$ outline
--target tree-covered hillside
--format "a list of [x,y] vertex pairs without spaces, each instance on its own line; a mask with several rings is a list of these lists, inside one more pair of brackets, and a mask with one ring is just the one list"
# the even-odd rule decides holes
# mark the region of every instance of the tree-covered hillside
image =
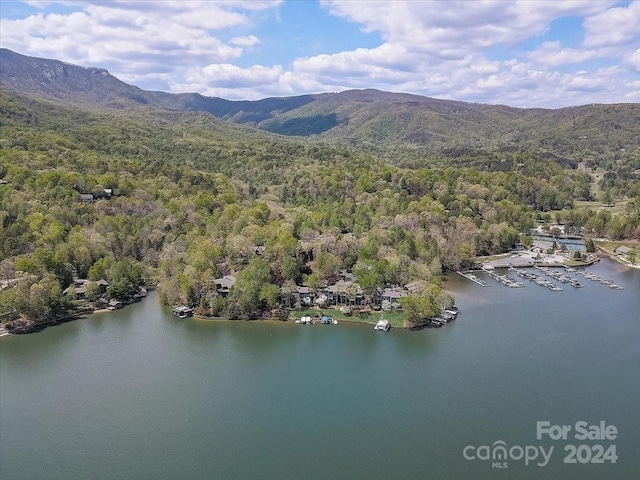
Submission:
[[[534,153],[510,152],[482,169],[466,167],[400,168],[360,150],[302,139],[281,137],[219,120],[206,113],[158,110],[151,107],[105,113],[52,103],[2,90],[0,97],[0,272],[3,289],[0,295],[0,311],[7,319],[19,314],[35,320],[60,314],[70,307],[72,296],[62,294],[75,277],[108,281],[107,296],[123,299],[143,283],[159,283],[163,302],[193,305],[200,313],[250,319],[289,303],[288,299],[297,286],[318,287],[335,282],[342,270],[355,275],[366,299],[371,300],[381,288],[418,281],[427,286],[429,295],[418,296],[424,314],[441,302],[442,269],[457,269],[470,264],[476,255],[505,252],[549,210],[560,210],[563,219],[598,236],[640,238],[640,184],[635,176],[612,170],[604,179],[613,195],[625,195],[627,209],[618,215],[573,209],[574,201],[592,196],[592,177],[586,170],[574,170]],[[229,274],[237,278],[228,296],[222,295],[214,280]],[[99,294],[95,286],[86,295]]]
[[6,49],[0,49],[0,84],[16,92],[97,111],[125,112],[153,109],[176,112],[204,112],[224,120],[287,136],[298,136],[367,152],[396,166],[417,167],[452,165],[489,169],[494,162],[510,161],[514,153],[531,154],[575,168],[582,160],[595,166],[623,162],[633,170],[640,169],[640,104],[590,105],[558,109],[522,109],[499,105],[476,104],[368,89],[280,98],[267,98],[255,101],[232,101],[189,93],[175,94],[147,91],[121,81],[102,69],[80,67],[58,61],[24,56]]

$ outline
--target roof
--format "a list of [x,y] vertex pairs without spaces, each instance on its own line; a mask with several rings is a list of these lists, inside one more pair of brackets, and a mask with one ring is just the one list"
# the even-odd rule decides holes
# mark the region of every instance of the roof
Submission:
[[400,290],[396,289],[385,288],[382,293],[382,297],[387,297],[390,299],[398,299],[407,295],[408,293],[405,291]]
[[628,254],[632,252],[634,250],[630,247],[624,246],[620,246],[615,249],[615,253],[624,254]]
[[220,278],[214,279],[214,282],[218,288],[223,289],[230,289],[234,284],[236,279],[234,276],[230,275],[226,275]]
[[425,288],[425,283],[421,281],[415,281],[405,285],[405,289],[409,291],[411,293],[421,293]]
[[[87,279],[75,279],[73,285],[75,289],[75,294],[86,294],[86,290],[89,283],[92,283],[92,281]],[[100,286],[108,287],[110,283],[103,279],[93,282]],[[63,292],[63,294],[67,294],[70,290],[72,286],[68,286]]]
[[186,313],[191,312],[194,310],[193,309],[187,306],[181,305],[179,306],[174,306],[173,308],[173,312],[180,313]]

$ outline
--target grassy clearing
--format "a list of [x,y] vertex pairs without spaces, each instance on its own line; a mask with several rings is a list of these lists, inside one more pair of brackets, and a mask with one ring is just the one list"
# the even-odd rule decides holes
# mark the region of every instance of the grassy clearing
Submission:
[[392,327],[400,328],[403,327],[404,321],[404,311],[393,311],[389,312],[375,311],[365,316],[360,316],[356,313],[350,316],[346,316],[338,309],[326,308],[322,309],[318,308],[311,308],[292,312],[292,316],[297,319],[303,316],[327,315],[340,321],[369,324],[374,325],[380,318],[384,318],[388,320]]
[[490,261],[494,260],[498,260],[510,257],[513,255],[511,252],[507,252],[509,253],[505,253],[487,256],[479,256],[475,257],[475,260],[482,262]]
[[632,248],[639,246],[637,242],[623,241],[595,241],[596,245],[613,254],[615,249],[621,246],[626,246]]
[[603,210],[608,210],[613,214],[617,214],[625,211],[627,202],[627,200],[621,200],[617,201],[613,207],[607,207],[603,206],[603,202],[599,201],[574,201],[574,208],[590,208],[596,211]]

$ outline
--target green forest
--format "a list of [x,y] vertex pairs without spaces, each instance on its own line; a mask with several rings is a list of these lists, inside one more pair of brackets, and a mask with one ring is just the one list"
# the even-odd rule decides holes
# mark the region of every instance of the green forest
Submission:
[[[381,288],[417,282],[427,286],[423,292],[403,299],[408,327],[437,312],[444,300],[442,273],[472,265],[476,256],[507,252],[538,223],[560,222],[584,231],[587,236],[640,240],[640,157],[622,153],[582,158],[578,146],[568,161],[531,149],[461,150],[395,160],[388,152],[378,157],[370,148],[326,142],[314,137],[286,137],[219,120],[206,113],[180,112],[140,107],[129,111],[105,112],[63,105],[0,91],[0,320],[37,322],[66,314],[79,306],[72,289],[74,278],[89,279],[86,298],[95,301],[101,293],[95,282],[107,280],[106,297],[126,301],[144,285],[157,285],[164,304],[192,306],[198,314],[236,319],[255,319],[276,314],[285,318],[295,305],[289,299],[299,285],[316,288],[333,283],[345,271],[356,277],[367,302],[371,302]],[[233,274],[236,282],[227,294],[221,295],[214,279]],[[614,210],[583,205],[594,200],[623,206]]]

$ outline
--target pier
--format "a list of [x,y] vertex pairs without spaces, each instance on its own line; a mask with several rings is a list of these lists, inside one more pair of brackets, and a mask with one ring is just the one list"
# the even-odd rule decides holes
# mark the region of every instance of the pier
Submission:
[[509,269],[522,278],[529,280],[540,286],[545,287],[552,291],[561,291],[564,290],[553,282],[544,278],[537,274],[523,271],[514,267],[512,267]]
[[572,269],[574,274],[583,276],[586,279],[603,284],[603,285],[607,285],[610,289],[622,290],[625,288],[622,286],[617,284],[610,280],[604,279],[593,273],[589,273],[582,270]]
[[506,286],[512,288],[521,288],[525,286],[523,282],[516,281],[510,278],[506,275],[502,275],[489,271],[484,268],[480,269],[486,273],[489,277]]
[[483,287],[489,287],[490,285],[477,277],[473,274],[470,272],[455,271],[457,273],[465,278],[466,278]]

